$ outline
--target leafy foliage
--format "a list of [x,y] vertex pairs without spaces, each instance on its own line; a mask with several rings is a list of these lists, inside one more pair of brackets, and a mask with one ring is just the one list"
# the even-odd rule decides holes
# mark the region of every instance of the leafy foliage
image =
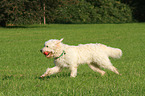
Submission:
[[131,22],[132,20],[132,12],[128,5],[124,4],[119,1],[113,0],[17,0],[19,1],[11,0],[4,0],[0,1],[0,11],[1,15],[0,16],[0,25],[5,27],[6,23],[15,24],[28,24],[41,23],[45,17],[48,24],[49,23],[122,23]]
[[56,9],[54,16],[56,17],[54,21],[54,23],[91,23],[91,20],[89,16],[90,16],[90,13],[93,8],[94,7],[90,4],[85,2],[75,0],[77,1],[73,2],[75,1],[71,1],[66,3],[61,2],[61,5],[59,5],[60,7]]
[[126,4],[129,5],[133,12],[132,11],[133,16],[133,20],[134,19],[140,22],[145,22],[145,4],[144,0],[120,0],[121,2]]
[[0,11],[1,15],[0,17],[0,21],[5,21],[5,23],[8,22],[14,24],[30,24],[38,22],[40,22],[42,15],[41,16],[42,12],[42,11],[40,7],[42,5],[40,5],[38,0],[37,1],[35,0],[17,0],[19,1],[11,0],[2,0],[1,2],[0,0],[0,5],[3,5],[1,6],[0,7]]
[[87,2],[85,1],[81,1],[75,0],[75,4],[73,0],[68,2],[66,1],[68,0],[64,1],[68,3],[64,3],[62,2],[63,6],[62,4],[55,12],[56,14],[53,16],[56,17],[54,23],[122,23],[131,22],[132,20],[132,14],[130,9],[129,6],[128,6],[124,4],[119,2],[120,1],[110,0],[96,0],[93,2],[92,2],[88,0]]

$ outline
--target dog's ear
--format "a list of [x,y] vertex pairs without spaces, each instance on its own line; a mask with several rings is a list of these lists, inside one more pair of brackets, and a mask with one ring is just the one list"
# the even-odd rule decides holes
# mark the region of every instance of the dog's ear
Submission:
[[58,41],[62,42],[64,38],[63,38]]
[[57,47],[59,47],[61,42],[63,41],[63,38],[59,40],[58,41],[56,44]]
[[58,39],[57,44],[62,42],[63,40],[63,38],[59,40]]

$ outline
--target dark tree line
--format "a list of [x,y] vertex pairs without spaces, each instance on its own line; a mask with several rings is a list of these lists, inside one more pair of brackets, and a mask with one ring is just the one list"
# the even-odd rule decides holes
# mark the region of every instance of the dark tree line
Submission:
[[0,26],[6,27],[6,24],[17,24],[15,25],[24,24],[32,24],[37,23],[39,24],[44,23],[45,25],[46,21],[48,23],[121,23],[132,22],[132,16],[134,20],[141,21],[145,21],[145,13],[144,15],[145,9],[143,0],[120,0],[122,1],[116,0],[1,0],[0,3]]
[[129,5],[132,10],[133,18],[139,22],[145,22],[145,1],[143,0],[122,0],[120,1],[128,5]]
[[1,1],[0,2],[0,15],[1,13],[0,18],[0,25],[2,26],[6,26],[7,21],[8,22],[14,24],[23,24],[36,23],[40,22],[43,15],[43,9],[40,7],[43,7],[43,4],[40,3],[41,0],[40,1],[38,0],[3,0]]

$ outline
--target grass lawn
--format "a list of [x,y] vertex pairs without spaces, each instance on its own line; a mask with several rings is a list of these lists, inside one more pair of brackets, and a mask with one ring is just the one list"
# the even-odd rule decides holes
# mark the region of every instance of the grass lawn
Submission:
[[[55,24],[45,25],[36,25],[26,26],[7,28],[0,28],[0,96],[144,96],[145,94],[145,33],[145,23],[134,23],[130,24],[83,24],[78,25],[74,24],[66,25],[65,24],[59,25]],[[64,69],[61,73],[56,74],[46,78],[44,80],[39,78],[42,74],[46,71],[47,67],[54,67],[53,59],[48,59],[40,53],[40,50],[43,46],[45,41],[51,39],[60,39],[64,37],[63,43],[71,45],[77,45],[81,43],[83,44],[88,43],[102,43],[112,47],[116,47],[122,49],[123,55],[121,59],[111,59],[111,61],[116,68],[118,69],[122,76],[117,75],[109,70],[104,69],[106,72],[105,76],[102,77],[99,73],[93,72],[87,65],[83,65],[79,66],[78,70],[78,74],[76,78],[70,78],[70,72],[68,69]]]

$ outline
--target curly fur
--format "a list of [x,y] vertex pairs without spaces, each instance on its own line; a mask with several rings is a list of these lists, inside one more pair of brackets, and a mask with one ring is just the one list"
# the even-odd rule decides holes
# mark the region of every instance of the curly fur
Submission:
[[[119,58],[122,56],[122,52],[120,49],[116,48],[109,47],[105,45],[97,43],[95,44],[81,44],[77,46],[72,46],[64,44],[62,42],[63,39],[59,40],[53,39],[50,40],[45,42],[44,46],[45,47],[41,49],[41,52],[48,58],[52,57],[55,58],[60,56],[62,54],[62,56],[60,58],[56,59],[54,59],[55,67],[51,68],[48,68],[44,74],[41,77],[49,76],[56,73],[61,72],[61,70],[65,67],[69,68],[71,71],[70,77],[76,77],[77,75],[77,67],[81,64],[88,64],[88,65],[93,71],[98,72],[102,75],[106,74],[104,73],[106,72],[100,69],[101,67],[104,68],[108,69],[116,73],[116,74],[120,74],[119,73],[116,68],[112,65],[109,59],[109,57],[115,58]],[[64,54],[61,53],[63,52],[64,50],[66,54]],[[49,54],[44,54],[47,52]]]

